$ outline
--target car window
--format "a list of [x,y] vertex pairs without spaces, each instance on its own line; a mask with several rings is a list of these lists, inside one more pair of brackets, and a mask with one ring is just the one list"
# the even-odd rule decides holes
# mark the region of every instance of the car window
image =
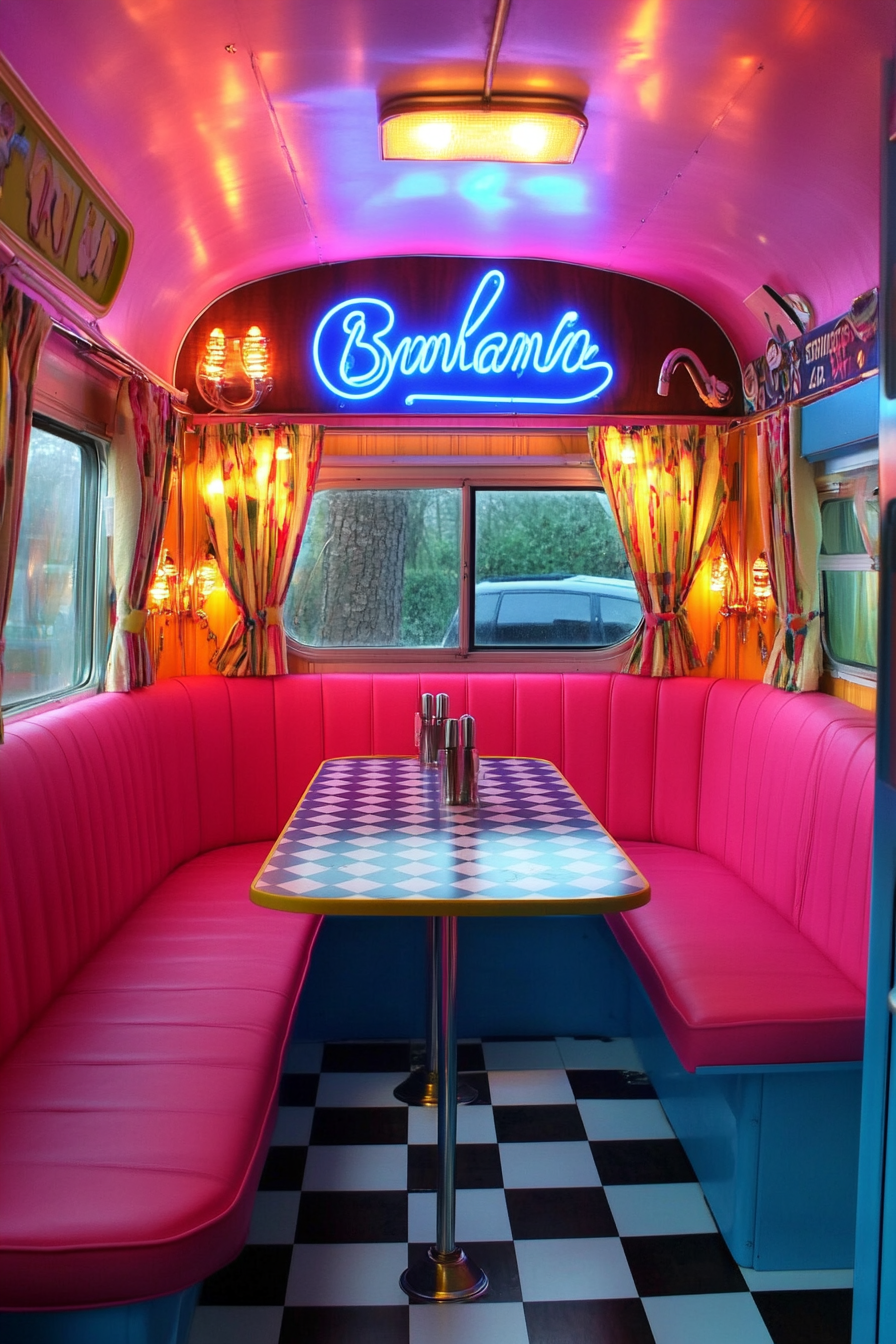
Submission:
[[508,592],[502,596],[495,625],[494,642],[502,644],[545,645],[586,644],[592,642],[591,599],[588,593],[533,591]]
[[640,605],[635,601],[601,594],[600,600],[600,617],[603,627],[604,641],[608,643],[616,643],[628,637],[640,622],[642,615]]

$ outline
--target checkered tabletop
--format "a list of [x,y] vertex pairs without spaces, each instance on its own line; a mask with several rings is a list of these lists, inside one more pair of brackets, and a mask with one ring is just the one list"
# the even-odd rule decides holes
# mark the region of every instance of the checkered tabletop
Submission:
[[552,764],[541,760],[490,757],[481,764],[479,807],[448,807],[440,804],[439,771],[422,769],[414,758],[344,758],[324,762],[252,888],[253,900],[279,908],[348,913],[400,911],[404,914],[505,913],[592,913],[635,906],[648,900],[647,883]]

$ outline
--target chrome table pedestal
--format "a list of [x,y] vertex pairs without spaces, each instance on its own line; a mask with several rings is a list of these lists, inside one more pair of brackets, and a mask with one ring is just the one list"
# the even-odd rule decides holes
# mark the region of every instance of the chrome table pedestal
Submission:
[[[407,1078],[395,1088],[393,1094],[398,1100],[410,1105],[434,1107],[438,1104],[439,1086],[438,1059],[438,1030],[439,1014],[436,917],[429,916],[427,920],[427,1001],[426,1060],[424,1067],[413,1069]],[[469,1104],[476,1100],[478,1091],[468,1083],[460,1080],[457,1085],[457,1104]]]
[[[416,758],[350,757],[324,761],[253,882],[250,895],[257,904],[273,909],[324,914],[414,915],[433,919],[432,966],[437,1022],[429,1035],[438,1041],[421,1073],[437,1073],[439,1176],[435,1246],[401,1275],[401,1287],[413,1301],[438,1302],[476,1300],[488,1290],[487,1277],[455,1243],[457,1088],[456,1018],[457,916],[605,914],[646,904],[650,886],[549,761],[493,757],[479,808],[442,807],[438,778],[420,769]],[[374,838],[378,862],[369,866],[361,889],[354,878],[359,833]],[[532,871],[544,874],[532,887]],[[425,1095],[429,1078],[421,1078]]]
[[455,1243],[457,1091],[456,990],[457,980],[457,917],[443,916],[433,919],[435,958],[438,968],[438,1175],[436,1244],[429,1248],[426,1258],[408,1267],[400,1277],[400,1287],[412,1299],[435,1302],[469,1301],[482,1296],[488,1289],[488,1278]]

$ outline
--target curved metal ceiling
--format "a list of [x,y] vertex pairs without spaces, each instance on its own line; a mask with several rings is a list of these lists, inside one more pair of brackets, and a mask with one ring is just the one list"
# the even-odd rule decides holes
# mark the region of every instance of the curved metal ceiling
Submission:
[[284,269],[370,256],[416,253],[543,257],[619,270],[666,284],[701,304],[726,328],[743,359],[760,353],[764,338],[742,300],[762,283],[808,295],[821,322],[845,310],[857,293],[878,282],[879,65],[894,49],[896,6],[892,0],[569,0],[513,0],[498,66],[494,90],[562,93],[584,101],[590,129],[574,166],[533,168],[523,165],[383,163],[377,150],[377,103],[402,92],[480,89],[495,0],[453,0],[452,5],[389,0],[73,0],[3,0],[1,51],[136,226],[133,258],[121,292],[101,327],[141,361],[170,378],[179,342],[198,312],[234,285]]

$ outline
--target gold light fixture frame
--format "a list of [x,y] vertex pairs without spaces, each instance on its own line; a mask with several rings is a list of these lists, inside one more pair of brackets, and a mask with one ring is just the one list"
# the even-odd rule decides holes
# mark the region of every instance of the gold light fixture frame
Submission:
[[228,335],[219,327],[214,328],[209,335],[204,349],[197,363],[195,375],[197,387],[202,397],[215,411],[227,413],[252,411],[272,389],[270,340],[253,324],[242,338]]

